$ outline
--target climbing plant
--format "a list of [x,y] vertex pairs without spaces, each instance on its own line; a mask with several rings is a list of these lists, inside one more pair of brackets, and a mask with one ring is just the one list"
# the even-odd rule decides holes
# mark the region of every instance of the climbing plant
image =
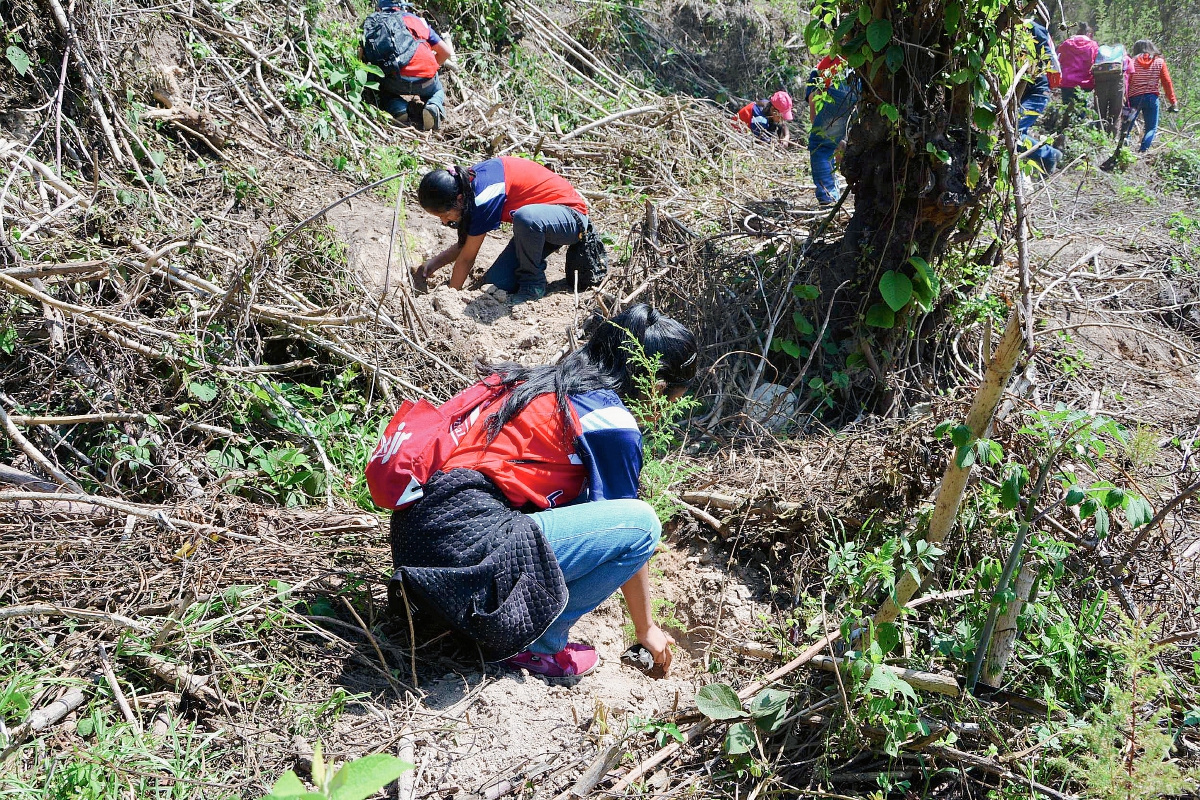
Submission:
[[1009,0],[935,0],[925,3],[854,0],[816,0],[804,38],[814,54],[841,57],[848,78],[859,83],[861,97],[845,148],[842,169],[854,198],[854,213],[845,238],[842,257],[858,258],[859,327],[864,337],[876,343],[885,369],[916,320],[957,287],[941,279],[940,263],[956,230],[969,229],[960,239],[969,242],[984,220],[977,210],[992,196],[1006,160],[998,119],[997,96],[1011,104],[1014,81],[1037,74],[1030,34],[1020,22],[1024,8]]

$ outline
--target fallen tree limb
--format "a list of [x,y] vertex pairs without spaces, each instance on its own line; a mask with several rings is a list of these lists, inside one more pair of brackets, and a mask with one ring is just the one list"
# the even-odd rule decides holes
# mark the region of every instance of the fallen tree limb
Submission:
[[17,491],[0,491],[0,503],[13,502],[17,509],[31,512],[96,515],[94,510],[101,509],[161,522],[167,525],[240,541],[256,543],[261,540],[257,537],[236,533],[225,528],[204,523],[199,523],[168,516],[161,508],[130,503],[83,493],[73,494],[57,494],[50,496],[44,493]]
[[0,462],[0,484],[5,484],[24,487],[32,491],[48,493],[53,493],[58,491],[60,487],[56,484],[46,481],[41,478],[17,469],[6,464]]
[[0,608],[0,619],[36,616],[56,616],[81,620],[106,622],[141,632],[148,632],[152,629],[149,625],[121,615],[89,609],[81,609],[50,604],[29,604]]
[[[958,698],[961,692],[959,685],[954,678],[940,674],[887,665],[879,665],[877,668],[918,689]],[[807,666],[831,673],[840,667],[844,673],[849,665],[844,659],[821,655],[813,659]],[[744,643],[733,647],[736,652],[749,656],[767,659],[778,659],[779,655],[776,651],[751,643]],[[863,677],[871,675],[872,667],[868,665]]]
[[83,704],[86,694],[83,688],[75,687],[70,689],[63,695],[46,707],[33,712],[27,720],[9,731],[7,745],[4,751],[0,753],[0,762],[7,760],[26,739],[60,721]]

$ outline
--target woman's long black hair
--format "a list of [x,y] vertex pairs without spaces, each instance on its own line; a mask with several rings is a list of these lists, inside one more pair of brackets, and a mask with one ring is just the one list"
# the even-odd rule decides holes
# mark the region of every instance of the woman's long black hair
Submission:
[[474,169],[454,165],[451,170],[443,169],[431,171],[424,176],[418,187],[418,201],[422,208],[433,213],[441,213],[458,207],[460,196],[462,216],[457,224],[458,242],[459,247],[465,244],[475,203],[473,183],[476,176]]
[[1156,57],[1161,55],[1161,51],[1157,48],[1151,40],[1143,39],[1135,42],[1131,53],[1135,56],[1143,54],[1147,54]]
[[668,391],[685,386],[696,373],[698,347],[695,335],[679,322],[645,304],[638,304],[601,323],[587,343],[564,358],[556,365],[530,367],[512,363],[490,365],[480,361],[475,366],[482,378],[497,373],[505,385],[513,388],[501,408],[486,419],[489,441],[535,397],[550,392],[555,393],[565,432],[571,430],[570,395],[609,388],[623,399],[635,397],[644,368],[633,356],[639,343],[646,356],[652,359],[658,355],[660,367],[655,379],[664,383]]

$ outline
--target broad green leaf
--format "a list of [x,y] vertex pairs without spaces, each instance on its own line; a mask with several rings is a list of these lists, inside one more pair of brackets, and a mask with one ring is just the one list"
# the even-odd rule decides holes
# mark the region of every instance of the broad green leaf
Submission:
[[802,335],[809,335],[814,333],[814,327],[800,311],[793,314],[793,322],[797,331]]
[[738,755],[751,752],[754,747],[756,741],[753,728],[749,723],[739,722],[730,726],[723,745],[723,750],[726,755]]
[[715,720],[733,719],[745,716],[741,702],[732,688],[724,683],[713,683],[702,687],[697,693],[695,701],[698,709],[706,716]]
[[959,447],[956,453],[956,464],[961,468],[966,468],[971,466],[975,463],[977,454],[975,448],[971,446]]
[[[886,64],[890,72],[894,73],[899,71],[904,61],[904,52],[902,47],[898,45],[892,45],[888,47],[885,56]],[[889,117],[893,122],[897,122],[898,114],[896,118]]]
[[895,323],[894,311],[886,305],[881,303],[875,303],[866,313],[864,319],[865,324],[869,326],[887,329],[894,327]]
[[819,290],[817,286],[809,284],[801,284],[793,287],[792,291],[795,297],[802,300],[815,300],[819,295]]
[[1098,539],[1103,539],[1107,536],[1110,526],[1110,518],[1106,509],[1102,508],[1097,508],[1095,514],[1095,534]]
[[879,287],[884,300],[893,311],[898,311],[905,307],[911,299],[913,292],[912,281],[905,275],[890,269],[881,277]]
[[867,27],[866,32],[867,40],[871,48],[876,52],[882,51],[887,44],[891,41],[893,34],[893,27],[890,20],[882,19],[871,22]]
[[1018,507],[1020,500],[1020,474],[1014,471],[1003,482],[1001,488],[1001,503],[1003,507],[1010,510]]
[[31,65],[31,60],[28,54],[23,50],[15,45],[9,45],[6,51],[6,56],[8,61],[19,74],[23,77],[29,72]]
[[857,16],[859,23],[865,25],[871,20],[871,8],[867,5],[863,5],[858,8]]
[[866,688],[874,690],[890,698],[899,693],[912,700],[916,700],[916,695],[912,687],[903,681],[891,672],[881,668],[874,668],[867,681]]
[[[893,105],[888,103],[884,103],[879,106],[879,113],[884,117],[894,123],[898,122],[899,116],[899,110]],[[889,48],[889,56],[891,51]]]
[[332,800],[364,800],[386,786],[404,773],[414,768],[414,765],[387,754],[374,754],[353,761],[340,768],[329,783],[329,793]]
[[1119,488],[1112,488],[1104,494],[1102,500],[1103,504],[1106,509],[1112,509],[1122,505],[1125,499],[1125,492]]
[[780,340],[780,349],[793,358],[800,358],[800,346],[794,341],[783,339],[785,340]]
[[976,72],[969,68],[964,68],[957,71],[950,76],[950,81],[957,85],[969,82],[976,77]]
[[995,124],[997,116],[994,110],[982,107],[977,107],[973,113],[973,120],[976,126],[983,130],[990,130]]
[[268,797],[275,798],[281,798],[298,797],[308,793],[308,791],[304,785],[292,770],[288,770],[282,774],[273,787]]
[[757,719],[773,715],[779,710],[785,707],[790,696],[788,692],[772,689],[764,689],[749,702],[748,710],[751,717]]
[[1128,494],[1125,506],[1125,513],[1130,526],[1135,528],[1146,524],[1153,518],[1154,514],[1153,509],[1145,499],[1137,495]]
[[951,440],[955,446],[960,448],[964,447],[972,440],[973,436],[970,428],[965,425],[959,425],[951,429]]
[[949,34],[954,34],[958,27],[961,20],[962,8],[958,3],[951,2],[945,6],[943,14],[943,19],[945,31]]
[[189,382],[187,389],[189,395],[203,402],[209,402],[216,398],[218,391],[214,383],[208,382]]
[[884,655],[892,652],[899,644],[901,639],[899,631],[895,624],[890,622],[878,625],[875,629],[875,641]]
[[1068,506],[1073,506],[1078,505],[1083,502],[1086,496],[1085,492],[1077,486],[1072,486],[1067,491],[1064,502]]
[[844,57],[848,66],[854,69],[860,68],[866,61],[866,57],[861,53],[849,53]]

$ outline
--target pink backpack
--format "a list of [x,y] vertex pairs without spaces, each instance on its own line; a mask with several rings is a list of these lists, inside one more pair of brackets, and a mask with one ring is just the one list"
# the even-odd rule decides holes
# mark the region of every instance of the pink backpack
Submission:
[[423,486],[449,457],[481,411],[507,391],[497,376],[493,375],[465,389],[438,407],[422,399],[415,402],[406,400],[388,424],[365,469],[366,480],[374,504],[387,509],[403,509],[423,497]]

